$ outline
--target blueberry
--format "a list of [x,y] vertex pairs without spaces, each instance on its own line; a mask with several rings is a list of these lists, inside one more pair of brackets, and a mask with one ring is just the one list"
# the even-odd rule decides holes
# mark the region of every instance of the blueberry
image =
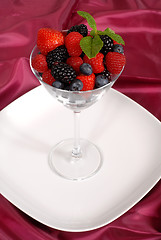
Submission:
[[63,83],[59,81],[56,81],[52,83],[52,86],[59,89],[63,89],[64,88],[64,84]]
[[93,71],[91,65],[87,63],[83,63],[80,67],[81,74],[82,72],[83,74],[88,76],[92,74]]
[[102,75],[98,75],[95,80],[95,87],[98,88],[103,86],[109,83],[108,77],[107,79],[106,77]]
[[81,80],[77,79],[76,79],[72,81],[70,85],[70,90],[73,91],[81,91],[83,87],[83,84]]
[[124,53],[124,49],[123,49],[122,45],[116,44],[115,46],[114,44],[113,50],[114,52],[123,53]]

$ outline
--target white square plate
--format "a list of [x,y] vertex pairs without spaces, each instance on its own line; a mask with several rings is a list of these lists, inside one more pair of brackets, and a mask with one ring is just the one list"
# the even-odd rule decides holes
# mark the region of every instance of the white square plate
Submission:
[[0,191],[7,199],[20,209],[35,219],[48,226],[58,229],[68,231],[86,231],[98,228],[109,223],[123,214],[140,200],[157,182],[160,178],[161,174],[161,123],[147,111],[133,101],[117,91],[112,89],[99,101],[91,107],[83,111],[81,117],[81,137],[89,139],[99,147],[103,156],[103,165],[96,175],[85,180],[79,181],[66,180],[55,174],[50,168],[48,164],[48,153],[54,144],[65,138],[71,138],[73,135],[73,112],[67,109],[50,96],[42,86],[40,86],[27,93],[15,101],[3,110],[0,114]]

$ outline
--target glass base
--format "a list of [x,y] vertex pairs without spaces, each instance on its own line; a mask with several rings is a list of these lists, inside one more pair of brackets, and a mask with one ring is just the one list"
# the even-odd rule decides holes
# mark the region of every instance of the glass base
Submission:
[[72,153],[73,145],[74,144],[73,139],[68,139],[62,141],[53,147],[49,155],[49,164],[52,170],[62,177],[72,180],[80,180],[85,179],[92,176],[97,173],[100,168],[102,164],[102,161],[101,154],[98,148],[92,143],[87,140],[83,139],[80,139],[81,152],[81,156],[79,157],[74,157]]

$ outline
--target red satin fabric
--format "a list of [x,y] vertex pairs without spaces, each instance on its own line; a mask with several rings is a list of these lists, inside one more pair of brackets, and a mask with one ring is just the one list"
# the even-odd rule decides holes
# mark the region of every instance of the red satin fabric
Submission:
[[[2,109],[14,100],[26,92],[39,85],[38,82],[31,72],[28,61],[30,52],[36,42],[36,35],[39,28],[44,27],[52,27],[60,30],[67,29],[76,24],[84,23],[84,20],[76,14],[76,10],[83,10],[92,14],[96,21],[98,29],[102,30],[109,27],[122,36],[126,43],[125,52],[127,63],[124,72],[114,86],[118,90],[131,98],[143,106],[161,121],[161,39],[161,1],[153,0],[57,0],[30,0],[26,1],[18,0],[6,0],[0,2],[0,104],[0,109]],[[80,233],[72,233],[59,231],[48,227],[34,220],[15,207],[1,195],[0,198],[0,240],[129,240],[133,239],[148,240],[161,240],[161,182],[159,182],[141,201],[125,214],[106,226],[102,228],[88,232]]]

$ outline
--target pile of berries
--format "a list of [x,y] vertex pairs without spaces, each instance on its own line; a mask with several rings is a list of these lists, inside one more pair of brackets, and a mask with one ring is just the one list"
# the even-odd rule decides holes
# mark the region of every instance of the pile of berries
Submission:
[[101,87],[107,84],[111,81],[111,74],[119,74],[125,64],[125,57],[123,48],[121,44],[119,44],[106,35],[99,36],[103,42],[103,46],[99,53],[93,58],[89,59],[87,55],[82,51],[80,44],[81,39],[88,35],[88,30],[86,25],[82,24],[71,27],[67,32],[62,32],[54,30],[50,28],[42,28],[38,31],[37,42],[37,46],[40,52],[32,60],[32,66],[35,70],[39,72],[44,82],[54,87],[67,90],[74,91],[86,91]]

